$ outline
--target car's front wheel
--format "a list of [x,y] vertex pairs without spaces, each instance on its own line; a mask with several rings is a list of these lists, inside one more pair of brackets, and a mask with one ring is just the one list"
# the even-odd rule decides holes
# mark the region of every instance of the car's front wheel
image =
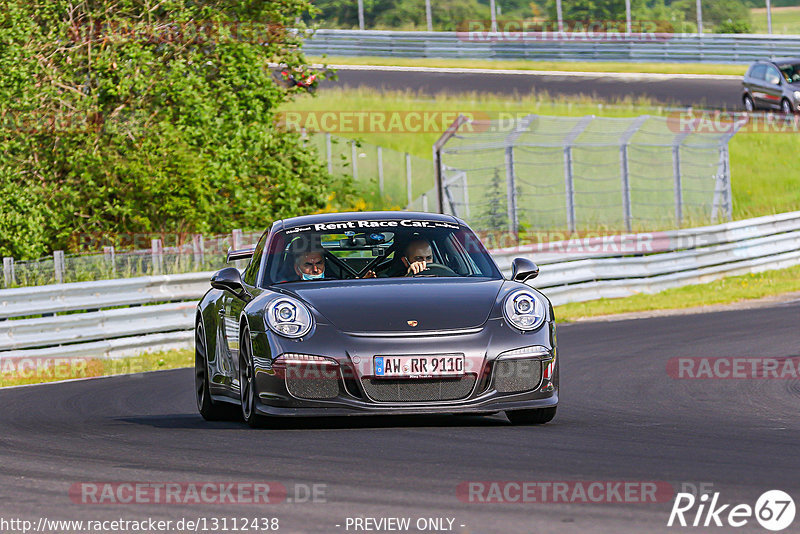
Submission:
[[781,111],[783,114],[788,115],[793,113],[793,109],[791,104],[788,99],[783,99],[781,103]]
[[555,417],[557,407],[552,407],[539,409],[521,410],[507,411],[506,414],[511,423],[517,425],[529,425],[543,424],[549,422]]
[[747,112],[753,112],[755,109],[754,102],[752,98],[748,95],[745,95],[743,99],[744,107]]
[[249,329],[246,325],[242,330],[239,349],[239,379],[242,416],[244,420],[250,427],[256,428],[264,425],[264,418],[256,413],[256,404],[255,379]]

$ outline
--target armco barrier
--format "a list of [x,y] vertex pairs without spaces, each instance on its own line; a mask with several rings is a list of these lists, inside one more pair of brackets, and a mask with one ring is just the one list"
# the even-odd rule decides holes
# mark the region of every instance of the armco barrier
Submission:
[[308,55],[392,57],[399,58],[429,58],[523,60],[612,61],[747,63],[757,59],[786,56],[795,56],[800,48],[800,36],[757,35],[751,34],[661,34],[628,37],[618,34],[611,40],[591,40],[581,33],[564,34],[563,39],[555,39],[553,33],[547,34],[494,33],[391,31],[320,29],[304,41],[303,50]]
[[[597,238],[603,246],[595,247],[591,240],[575,240],[494,250],[492,255],[507,275],[514,257],[528,257],[541,265],[541,275],[530,283],[544,292],[556,304],[655,292],[672,287],[707,282],[725,276],[800,265],[800,211],[706,227],[651,234],[633,234],[611,238]],[[0,358],[81,357],[111,358],[135,354],[142,351],[192,347],[195,304],[209,287],[210,272],[20,288],[0,292],[0,327]],[[622,247],[624,242],[654,243],[653,250]],[[43,317],[28,317],[37,314],[51,314]]]

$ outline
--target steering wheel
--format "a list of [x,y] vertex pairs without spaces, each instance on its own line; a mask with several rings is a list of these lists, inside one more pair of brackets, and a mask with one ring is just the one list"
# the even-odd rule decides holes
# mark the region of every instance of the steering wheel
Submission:
[[442,264],[430,262],[428,262],[425,269],[418,273],[410,276],[417,277],[426,277],[449,276],[457,276],[457,273],[448,267]]

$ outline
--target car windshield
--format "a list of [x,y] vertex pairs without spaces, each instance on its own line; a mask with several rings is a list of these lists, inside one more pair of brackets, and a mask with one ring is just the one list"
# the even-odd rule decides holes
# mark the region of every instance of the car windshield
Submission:
[[501,274],[483,246],[471,230],[458,224],[429,220],[354,220],[350,219],[288,228],[272,236],[262,285],[309,280],[351,280],[375,278],[415,277],[477,277],[502,278]]
[[789,64],[780,66],[780,70],[786,81],[790,83],[794,83],[800,81],[800,64]]

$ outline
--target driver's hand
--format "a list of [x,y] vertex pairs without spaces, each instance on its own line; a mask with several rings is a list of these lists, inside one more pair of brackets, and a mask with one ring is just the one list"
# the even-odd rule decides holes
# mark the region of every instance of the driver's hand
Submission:
[[406,276],[413,276],[418,274],[426,269],[426,261],[418,261],[410,264],[408,270]]
[[376,278],[376,274],[373,270],[369,270],[362,278],[362,279],[371,278]]

